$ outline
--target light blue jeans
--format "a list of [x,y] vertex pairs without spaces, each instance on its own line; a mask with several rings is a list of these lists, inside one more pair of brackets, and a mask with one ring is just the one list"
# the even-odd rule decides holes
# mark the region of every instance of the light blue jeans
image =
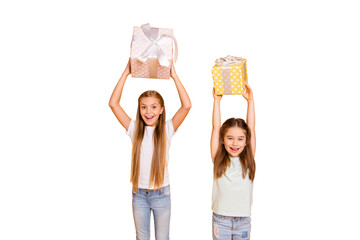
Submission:
[[151,211],[153,212],[155,231],[155,236],[156,240],[169,240],[169,231],[171,210],[170,189],[169,185],[165,187],[157,190],[153,190],[139,189],[138,192],[134,191],[132,192],[133,196],[132,201],[133,210],[133,214],[136,231],[136,240],[150,240],[150,223]]
[[250,238],[251,222],[251,218],[249,217],[231,217],[219,215],[213,213],[212,227],[213,233],[213,240],[249,240]]

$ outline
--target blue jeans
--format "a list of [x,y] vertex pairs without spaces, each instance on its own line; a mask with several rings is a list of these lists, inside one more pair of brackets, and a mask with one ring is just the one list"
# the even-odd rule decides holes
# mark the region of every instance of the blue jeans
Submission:
[[170,185],[157,190],[153,190],[139,189],[138,192],[134,191],[132,192],[133,196],[132,200],[133,210],[133,214],[136,231],[136,240],[150,240],[150,221],[151,211],[153,212],[154,220],[155,232],[155,236],[156,240],[169,240],[169,231],[171,210],[170,189]]
[[250,238],[251,222],[251,218],[249,217],[231,217],[219,215],[213,213],[212,227],[213,233],[213,240],[249,240]]

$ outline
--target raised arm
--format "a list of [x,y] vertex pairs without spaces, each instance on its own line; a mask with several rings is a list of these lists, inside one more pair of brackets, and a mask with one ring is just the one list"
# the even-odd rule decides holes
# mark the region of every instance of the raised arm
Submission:
[[176,73],[173,63],[172,62],[171,70],[170,74],[173,79],[177,89],[181,103],[181,106],[175,114],[172,119],[174,129],[175,132],[182,123],[190,110],[191,106],[191,102],[189,97],[186,91]]
[[253,156],[255,156],[256,144],[255,124],[255,111],[253,94],[252,90],[247,82],[245,82],[246,89],[246,93],[243,94],[244,98],[246,99],[248,103],[247,114],[247,121],[246,121],[250,129],[251,133],[251,142],[252,152]]
[[120,105],[120,101],[124,85],[126,80],[128,76],[131,72],[130,67],[130,63],[129,61],[116,86],[111,96],[109,103],[109,105],[114,114],[124,128],[127,130],[131,121],[131,120],[123,109]]
[[214,100],[213,107],[212,126],[211,143],[210,142],[211,154],[212,160],[214,160],[216,153],[218,149],[219,143],[219,137],[221,125],[221,120],[220,105],[220,101],[222,97],[223,96],[220,96],[216,95],[214,89],[213,90],[213,96]]

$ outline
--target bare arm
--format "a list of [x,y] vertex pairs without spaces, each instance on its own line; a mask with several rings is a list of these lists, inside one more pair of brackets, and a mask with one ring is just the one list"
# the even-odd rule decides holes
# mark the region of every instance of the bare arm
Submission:
[[211,144],[210,142],[211,154],[212,160],[214,160],[216,153],[218,149],[219,143],[219,137],[221,125],[221,120],[220,105],[220,101],[222,97],[222,96],[215,95],[214,88],[213,90],[213,95],[214,99],[213,108],[212,125]]
[[124,85],[126,80],[128,76],[131,72],[130,67],[130,63],[129,61],[113,92],[109,102],[109,105],[114,114],[124,128],[127,130],[131,121],[131,120],[123,109],[120,105],[120,101]]
[[255,124],[255,111],[253,94],[252,90],[247,82],[245,82],[246,89],[246,93],[244,94],[243,95],[245,99],[246,99],[248,103],[247,114],[247,121],[246,121],[250,129],[251,133],[251,140],[252,152],[253,156],[255,156],[256,144]]
[[190,110],[191,106],[191,102],[189,97],[186,91],[176,73],[175,70],[173,63],[172,62],[171,71],[171,76],[173,79],[177,89],[181,103],[181,106],[175,114],[172,119],[174,129],[175,132],[182,123]]

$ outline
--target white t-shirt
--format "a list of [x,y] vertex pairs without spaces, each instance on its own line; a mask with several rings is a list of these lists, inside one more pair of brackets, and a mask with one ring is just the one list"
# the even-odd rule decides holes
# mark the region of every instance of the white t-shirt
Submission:
[[[143,141],[142,142],[140,154],[140,171],[139,176],[138,187],[144,189],[154,189],[154,184],[150,185],[150,177],[151,167],[153,152],[153,134],[155,127],[150,126],[146,126],[145,128]],[[164,178],[164,184],[159,188],[169,185],[169,178],[168,167],[170,142],[172,137],[175,133],[173,125],[171,118],[170,120],[166,121],[166,129],[167,143],[166,160],[166,164]],[[130,136],[131,140],[133,141],[135,129],[135,121],[131,119],[128,129],[126,133]]]
[[253,191],[253,184],[249,177],[247,173],[245,179],[242,176],[242,167],[240,161],[238,157],[230,157],[231,164],[226,170],[226,172],[219,178],[213,180],[212,204],[212,208],[213,212],[219,215],[237,217],[245,217],[251,215],[252,195]]

